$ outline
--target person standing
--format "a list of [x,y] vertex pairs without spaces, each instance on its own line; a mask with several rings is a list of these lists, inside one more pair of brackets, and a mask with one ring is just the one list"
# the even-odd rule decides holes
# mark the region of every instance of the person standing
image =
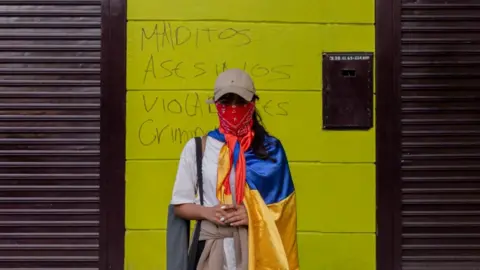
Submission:
[[295,270],[299,268],[296,228],[297,220],[295,191],[286,154],[280,141],[265,130],[260,117],[254,106],[258,98],[253,81],[247,73],[239,69],[230,69],[220,74],[215,82],[214,97],[210,102],[216,104],[219,120],[219,128],[211,131],[203,139],[204,148],[200,166],[202,171],[202,206],[199,197],[195,139],[188,141],[181,154],[171,202],[175,216],[188,220],[201,220],[195,268],[199,270],[263,270],[267,269],[282,270]]

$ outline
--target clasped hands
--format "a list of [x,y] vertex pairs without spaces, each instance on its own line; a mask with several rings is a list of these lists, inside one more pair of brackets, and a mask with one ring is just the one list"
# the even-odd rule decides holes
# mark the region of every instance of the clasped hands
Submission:
[[218,225],[227,226],[248,226],[248,215],[246,209],[244,205],[237,205],[235,206],[231,204],[220,204],[213,207],[207,207],[204,215],[205,219],[206,219]]

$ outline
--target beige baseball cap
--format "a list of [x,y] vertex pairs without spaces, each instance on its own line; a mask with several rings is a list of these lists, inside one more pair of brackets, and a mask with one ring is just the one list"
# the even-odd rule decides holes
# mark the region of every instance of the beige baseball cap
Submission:
[[240,69],[230,69],[221,73],[217,78],[215,84],[214,92],[214,96],[213,100],[207,100],[207,103],[213,103],[217,101],[224,95],[230,93],[236,94],[248,101],[251,101],[256,92],[253,81],[248,73]]

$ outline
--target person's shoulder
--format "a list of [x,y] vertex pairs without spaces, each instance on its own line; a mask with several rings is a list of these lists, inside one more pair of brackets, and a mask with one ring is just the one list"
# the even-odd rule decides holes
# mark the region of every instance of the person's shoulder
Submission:
[[191,138],[185,143],[184,148],[195,148],[196,141],[195,143],[196,138],[194,137],[192,138]]
[[185,144],[182,151],[181,158],[184,158],[193,154],[196,150],[195,142],[195,138],[190,138]]
[[268,134],[269,135],[265,135],[265,138],[264,143],[265,147],[268,152],[274,152],[278,150],[284,151],[283,150],[283,146],[281,140],[276,137],[272,135]]
[[281,141],[276,137],[272,135],[268,134],[266,135],[265,136],[265,143],[270,144],[277,145],[281,145]]
[[[183,150],[184,155],[191,155],[195,154],[196,150],[196,139],[195,137],[190,139],[185,143]],[[207,147],[206,149],[209,149],[208,145],[209,146],[214,146],[219,147],[223,146],[224,143],[210,136],[206,135],[205,134]]]

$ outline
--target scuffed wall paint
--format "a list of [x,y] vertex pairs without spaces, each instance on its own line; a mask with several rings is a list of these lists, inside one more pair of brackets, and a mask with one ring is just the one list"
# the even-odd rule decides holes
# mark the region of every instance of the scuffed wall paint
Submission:
[[217,121],[214,107],[204,102],[210,96],[216,75],[226,68],[243,68],[251,74],[259,91],[260,101],[257,106],[269,131],[282,140],[289,158],[298,196],[298,230],[301,270],[375,270],[375,130],[366,131],[322,131],[322,69],[321,56],[323,52],[352,51],[374,51],[373,1],[337,1],[333,0],[319,1],[302,0],[293,2],[268,0],[232,2],[223,0],[204,1],[184,0],[174,2],[146,0],[133,0],[128,3],[127,94],[126,235],[126,249],[125,268],[132,270],[165,270],[165,240],[166,212],[176,171],[177,160],[184,143],[189,138],[202,134],[215,126]]

